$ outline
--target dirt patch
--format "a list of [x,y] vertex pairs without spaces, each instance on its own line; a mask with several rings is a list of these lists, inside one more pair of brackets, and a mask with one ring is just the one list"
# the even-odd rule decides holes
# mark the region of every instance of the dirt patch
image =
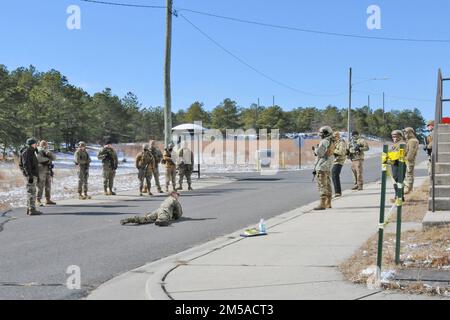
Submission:
[[[396,235],[392,233],[384,233],[382,271],[392,271],[417,269],[424,270],[450,270],[450,227],[429,228],[423,231],[408,231],[402,233],[400,258],[402,262],[400,266],[395,265],[395,253]],[[366,284],[374,274],[370,272],[377,263],[378,233],[372,237],[349,259],[340,266],[341,271],[347,279],[355,283]],[[404,208],[403,222],[421,222],[428,209],[428,183],[426,183],[410,194]],[[409,293],[420,294],[433,294],[449,296],[450,288],[442,287],[418,281],[401,282],[385,278],[382,283],[384,288],[399,290]],[[395,223],[395,213],[391,222]]]

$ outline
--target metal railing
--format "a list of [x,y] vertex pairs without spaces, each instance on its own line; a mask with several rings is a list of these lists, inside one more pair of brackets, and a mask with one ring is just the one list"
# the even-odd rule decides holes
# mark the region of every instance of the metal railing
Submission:
[[431,171],[432,193],[432,212],[435,212],[436,179],[436,165],[439,161],[439,126],[442,122],[443,116],[443,102],[450,102],[450,99],[443,99],[443,85],[444,81],[450,81],[450,78],[443,78],[441,69],[439,69],[438,74],[437,95],[436,100],[434,129],[433,134],[433,142],[431,158]]

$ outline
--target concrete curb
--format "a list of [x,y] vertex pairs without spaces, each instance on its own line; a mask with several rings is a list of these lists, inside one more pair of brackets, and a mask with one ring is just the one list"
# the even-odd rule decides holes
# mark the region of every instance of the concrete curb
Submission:
[[[221,249],[227,246],[235,243],[244,240],[240,235],[243,229],[235,232],[221,237],[196,247],[192,248],[180,253],[152,263],[146,266],[149,267],[155,264],[161,264],[160,269],[151,276],[148,279],[145,286],[145,294],[147,299],[152,300],[172,300],[172,299],[165,289],[165,280],[170,273],[181,265],[184,265],[198,258]],[[319,205],[319,200],[267,220],[267,229],[269,230],[278,225],[286,223],[303,215],[312,212],[315,206]],[[343,197],[344,197],[356,192],[351,190],[343,191]],[[375,182],[368,185],[379,184],[379,182]],[[338,201],[343,198],[339,198],[334,201]],[[255,227],[251,225],[247,227]]]

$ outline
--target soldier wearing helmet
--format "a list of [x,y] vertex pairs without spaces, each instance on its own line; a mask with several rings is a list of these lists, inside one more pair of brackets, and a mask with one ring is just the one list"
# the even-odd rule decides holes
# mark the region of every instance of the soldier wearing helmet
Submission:
[[332,179],[335,193],[335,197],[340,197],[342,194],[340,178],[341,171],[346,159],[347,149],[347,144],[345,140],[341,138],[339,131],[335,131],[334,134],[334,139],[336,146],[334,152],[334,160],[332,170]]
[[[400,174],[399,175],[400,169],[400,167],[403,167],[402,172],[403,170],[403,181],[404,181],[406,174],[406,165],[405,163],[398,160],[397,160],[392,163],[392,176],[396,183],[394,185],[395,192],[397,198],[398,191],[398,187],[397,182],[399,182]],[[391,134],[393,144],[391,148],[391,151],[395,152],[400,150],[401,145],[405,145],[405,149],[406,147],[406,143],[404,139],[403,131],[399,130],[394,130]]]
[[320,197],[320,204],[313,210],[323,210],[331,208],[332,189],[331,188],[331,169],[334,159],[332,142],[333,132],[330,126],[325,126],[319,129],[319,135],[321,140],[318,146],[313,148],[314,153],[317,158],[316,165],[314,171],[317,175],[317,179],[318,189]]
[[41,140],[37,151],[37,157],[39,165],[39,177],[37,185],[38,188],[36,201],[38,206],[43,206],[43,203],[41,201],[45,190],[46,205],[55,205],[56,203],[51,200],[51,188],[53,173],[53,168],[54,166],[53,161],[57,159],[55,156],[49,149],[47,141]]
[[409,194],[413,190],[414,184],[414,173],[416,158],[419,147],[419,141],[416,137],[415,130],[410,127],[404,129],[404,134],[406,141],[406,166],[405,189],[405,194]]
[[350,140],[347,153],[349,158],[352,162],[352,167],[351,165],[353,176],[354,186],[352,190],[359,190],[359,191],[363,190],[363,183],[364,185],[363,176],[363,168],[365,156],[365,152],[369,151],[369,146],[367,142],[360,135],[358,131],[353,131],[352,136]]
[[176,167],[174,145],[173,143],[170,143],[164,151],[163,156],[162,162],[161,163],[165,165],[166,169],[165,175],[166,183],[166,192],[169,192],[169,184],[172,183],[173,192],[174,191],[176,191]]
[[74,161],[77,167],[78,179],[78,189],[79,199],[84,200],[92,198],[88,194],[88,186],[89,170],[91,159],[86,149],[86,143],[83,141],[79,141],[77,149],[74,156]]
[[151,190],[151,181],[155,165],[155,160],[153,155],[150,150],[150,145],[144,144],[142,148],[143,149],[136,157],[136,167],[138,170],[138,178],[140,182],[139,191],[141,197],[143,195],[144,181],[146,181],[148,192],[150,196],[152,195]]

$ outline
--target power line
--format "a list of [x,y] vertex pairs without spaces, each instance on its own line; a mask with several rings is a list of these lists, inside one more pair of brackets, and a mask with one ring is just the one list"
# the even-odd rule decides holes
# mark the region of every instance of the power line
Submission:
[[[385,95],[386,98],[389,98],[397,100],[406,100],[420,102],[434,102],[433,100],[427,99],[415,98],[398,96],[390,95]],[[382,96],[382,94],[365,91],[358,90],[354,90],[354,92],[360,93],[373,95],[378,96]]]
[[226,16],[199,11],[183,8],[178,9],[178,11],[184,11],[192,13],[231,21],[248,24],[256,25],[260,26],[293,31],[323,35],[363,39],[392,41],[413,42],[438,43],[450,43],[450,40],[446,39],[424,39],[412,38],[390,37],[366,36],[362,35],[341,33],[322,31],[318,30],[287,26],[261,22],[238,18]]
[[[280,25],[250,20],[215,14],[207,12],[199,11],[186,8],[181,8],[174,10],[174,15],[176,11],[183,11],[205,16],[217,18],[242,23],[256,25],[260,26],[306,33],[316,34],[328,36],[375,40],[408,42],[423,43],[450,43],[450,39],[425,39],[413,38],[391,37],[368,36],[362,35],[342,33],[333,32],[310,29]],[[80,1],[106,5],[142,8],[156,8],[163,9],[167,7],[165,6],[146,5],[115,2],[92,0],[80,0]]]
[[306,95],[315,96],[328,97],[339,96],[345,93],[331,94],[317,94],[299,90],[293,87],[275,79],[251,65],[241,58],[226,48],[217,41],[210,36],[196,25],[184,16],[183,14],[179,13],[180,18],[181,17],[194,28],[205,37],[222,50],[231,56],[239,62],[249,68],[263,77],[275,83],[292,91]]
[[86,2],[96,4],[108,5],[113,6],[131,7],[138,8],[145,8],[160,9],[164,9],[168,7],[164,6],[149,5],[133,4],[126,3],[112,2],[104,1],[90,0],[81,0],[79,1]]

